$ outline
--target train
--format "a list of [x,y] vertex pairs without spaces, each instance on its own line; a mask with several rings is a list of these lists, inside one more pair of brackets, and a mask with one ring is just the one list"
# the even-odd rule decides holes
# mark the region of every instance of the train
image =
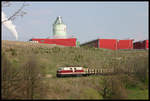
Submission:
[[83,76],[96,75],[105,75],[109,74],[109,75],[114,73],[114,69],[95,69],[80,67],[58,67],[56,75],[58,77],[79,77]]

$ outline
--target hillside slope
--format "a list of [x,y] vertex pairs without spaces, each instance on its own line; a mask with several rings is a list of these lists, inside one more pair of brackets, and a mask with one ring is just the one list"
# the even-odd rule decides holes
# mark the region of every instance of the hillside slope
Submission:
[[[42,82],[44,84],[38,86],[39,89],[41,86],[44,91],[38,89],[34,91],[32,98],[37,99],[94,99],[105,99],[103,98],[110,99],[128,99],[137,98],[146,99],[148,98],[148,92],[147,93],[148,85],[148,77],[147,73],[148,67],[148,50],[121,50],[115,51],[104,49],[91,48],[83,47],[79,48],[75,47],[67,47],[59,46],[44,44],[36,44],[25,42],[20,42],[2,41],[2,68],[4,68],[6,63],[3,57],[6,56],[7,58],[6,60],[10,62],[9,68],[11,66],[14,70],[22,71],[23,64],[28,64],[27,69],[30,65],[27,63],[35,63],[30,66],[35,68],[40,68],[39,71],[40,75],[42,75],[43,79],[37,80]],[[130,68],[135,68],[140,71],[137,71],[136,75],[127,75],[119,74],[115,76],[97,76],[69,78],[56,78],[56,69],[61,66],[82,66],[86,68],[117,68],[121,71]],[[140,93],[137,95],[132,94],[132,89],[135,90],[145,91],[145,95],[147,95],[146,98],[140,97]],[[20,95],[19,99],[26,99],[26,95]],[[12,96],[12,98],[18,98],[13,96]],[[17,82],[23,82],[22,80]],[[22,73],[18,75],[23,75]],[[10,98],[5,96],[3,97]],[[46,92],[46,94],[42,93]],[[21,88],[24,89],[26,88]],[[19,93],[14,93],[17,94]]]

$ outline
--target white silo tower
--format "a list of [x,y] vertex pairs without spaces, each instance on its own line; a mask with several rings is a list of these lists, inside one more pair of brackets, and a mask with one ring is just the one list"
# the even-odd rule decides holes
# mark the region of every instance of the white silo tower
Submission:
[[67,38],[66,25],[63,23],[62,18],[61,16],[58,16],[53,25],[53,37],[56,38]]

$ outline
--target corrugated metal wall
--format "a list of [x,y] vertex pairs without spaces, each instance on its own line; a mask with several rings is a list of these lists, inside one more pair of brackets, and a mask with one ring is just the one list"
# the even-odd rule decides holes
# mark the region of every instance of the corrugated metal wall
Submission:
[[118,49],[133,49],[133,40],[118,40],[118,46],[117,44]]
[[80,46],[86,46],[98,48],[111,49],[112,50],[127,49],[149,49],[149,40],[145,40],[140,42],[137,42],[133,43],[133,40],[129,39],[131,40],[124,40],[110,39],[96,39],[98,40],[94,40],[83,44]]
[[133,46],[134,49],[149,49],[149,40],[145,40],[143,41],[139,41],[134,43]]
[[112,50],[117,50],[117,39],[98,39],[99,41],[99,48],[111,49]]
[[149,49],[149,40],[146,40],[146,49]]
[[133,44],[133,48],[136,49],[141,49],[141,42],[136,42]]
[[38,41],[40,43],[53,44],[67,46],[76,46],[76,38],[70,38],[68,39],[32,39],[32,41]]

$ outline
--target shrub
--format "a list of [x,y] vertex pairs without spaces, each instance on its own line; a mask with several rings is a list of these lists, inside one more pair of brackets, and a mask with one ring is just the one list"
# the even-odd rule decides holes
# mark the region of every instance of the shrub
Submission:
[[10,48],[10,49],[12,56],[17,56],[17,50],[12,48]]
[[58,47],[53,47],[52,49],[53,53],[57,53],[60,52],[61,49]]
[[20,79],[19,72],[20,71],[15,68],[14,69],[11,63],[6,54],[3,54],[2,57],[2,64],[1,68],[2,66],[2,71],[1,75],[2,79],[2,99],[13,99],[17,97],[15,96],[19,96],[19,93],[17,93],[17,90],[20,89],[20,86],[18,86],[19,82],[18,80]]
[[[40,89],[43,88],[44,85],[42,83],[39,76],[41,74],[41,70],[39,66],[39,63],[37,59],[38,59],[35,54],[32,54],[28,56],[28,61],[27,59],[24,65],[23,64],[22,72],[22,76],[25,84],[25,88],[24,89],[26,92],[26,99],[34,99],[34,97],[36,94],[37,93],[46,93]],[[41,95],[40,97],[42,97]]]
[[113,77],[104,77],[103,80],[102,84],[103,86],[101,88],[100,94],[102,95],[104,99],[125,99],[127,96],[126,91],[123,84],[118,78],[114,76],[115,77],[111,76]]

